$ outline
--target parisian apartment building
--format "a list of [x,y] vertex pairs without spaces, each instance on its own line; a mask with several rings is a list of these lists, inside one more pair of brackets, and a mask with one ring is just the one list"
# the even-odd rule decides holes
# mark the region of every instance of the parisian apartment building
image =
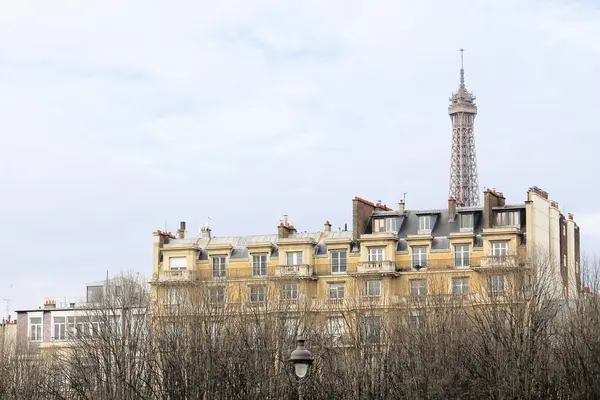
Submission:
[[547,192],[536,186],[526,191],[524,202],[508,203],[503,194],[491,189],[484,190],[482,206],[463,206],[451,196],[443,208],[433,209],[410,208],[401,200],[395,208],[356,197],[352,201],[352,226],[334,230],[329,220],[317,231],[300,232],[286,216],[271,234],[246,236],[214,237],[209,225],[204,226],[198,235],[188,236],[184,221],[176,234],[160,231],[154,233],[154,264],[151,284],[155,302],[167,306],[187,300],[180,294],[190,282],[201,283],[206,290],[208,302],[242,309],[262,304],[306,304],[315,309],[324,309],[328,306],[349,307],[365,304],[371,307],[401,307],[413,299],[435,294],[482,300],[512,295],[526,287],[528,277],[543,276],[554,297],[563,300],[576,299],[580,292],[580,240],[579,228],[572,215],[562,215],[557,202],[550,199]]

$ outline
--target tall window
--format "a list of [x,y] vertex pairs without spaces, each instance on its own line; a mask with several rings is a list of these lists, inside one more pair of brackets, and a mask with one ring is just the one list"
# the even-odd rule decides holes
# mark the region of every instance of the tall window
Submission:
[[266,301],[267,297],[266,286],[264,285],[252,285],[254,286],[250,286],[250,289],[249,298],[251,302],[262,302]]
[[42,339],[42,318],[40,317],[32,317],[29,321],[29,340],[34,341],[41,341]]
[[343,317],[329,317],[327,323],[327,327],[328,333],[331,337],[334,343],[338,344],[342,341],[345,334],[346,329],[346,325],[345,321]]
[[187,267],[187,258],[185,257],[170,257],[169,260],[169,266],[170,270],[185,270]]
[[377,342],[381,339],[382,331],[382,316],[365,316],[364,319],[365,330],[366,338],[367,342]]
[[471,212],[466,214],[460,214],[460,230],[463,231],[472,231],[474,227],[474,216]]
[[214,256],[216,257],[212,257],[212,274],[213,278],[224,278],[226,275],[226,256]]
[[385,259],[385,248],[383,247],[369,247],[368,250],[368,261],[373,262],[380,261],[384,261]]
[[285,333],[288,338],[294,338],[296,337],[299,330],[299,326],[300,326],[298,318],[284,318],[284,329]]
[[495,212],[495,218],[496,226],[520,226],[520,215],[519,211],[503,211],[501,212]]
[[492,245],[492,256],[496,256],[498,257],[503,256],[507,256],[508,254],[508,241],[496,241],[491,243]]
[[65,340],[66,338],[66,317],[62,316],[64,317],[54,317],[53,320],[54,324],[53,325],[54,330],[53,331],[53,339],[56,340]]
[[411,297],[420,298],[427,296],[427,281],[424,279],[413,279],[415,280],[410,280],[410,293]]
[[331,299],[343,299],[345,294],[345,284],[343,283],[329,283],[328,286],[328,297]]
[[427,247],[412,247],[412,266],[415,267],[427,267],[428,260],[427,257]]
[[455,294],[464,295],[469,293],[469,278],[467,277],[462,277],[460,278],[453,278],[452,281],[452,294]]
[[296,251],[294,252],[286,252],[286,265],[290,266],[297,265],[301,265],[303,262],[303,253],[300,251]]
[[470,250],[469,245],[455,245],[454,264],[455,268],[464,268],[469,267],[470,263]]
[[253,255],[252,258],[253,261],[252,266],[252,273],[254,277],[262,277],[266,276],[267,272],[267,256],[266,254],[263,254],[259,255]]
[[287,283],[282,285],[282,298],[285,300],[294,300],[298,299],[299,296],[298,283]]
[[182,291],[180,287],[167,287],[164,292],[165,296],[165,303],[171,305],[180,304],[182,295]]
[[222,286],[213,286],[209,288],[209,302],[213,304],[221,304],[225,302],[225,288]]
[[418,233],[423,234],[427,233],[431,233],[431,216],[429,215],[423,215],[418,217],[419,224]]
[[420,329],[424,328],[424,320],[423,315],[417,314],[413,314],[415,315],[409,315],[408,318],[408,322],[409,328],[414,329]]
[[491,294],[500,294],[505,292],[506,290],[506,279],[505,275],[490,275],[489,278],[490,290]]
[[373,232],[397,232],[397,217],[392,218],[377,218],[373,220]]
[[331,251],[331,273],[345,273],[347,270],[347,256],[346,251],[340,251]]
[[366,281],[365,282],[365,296],[370,297],[377,297],[381,296],[382,288],[382,281],[380,280],[368,280]]

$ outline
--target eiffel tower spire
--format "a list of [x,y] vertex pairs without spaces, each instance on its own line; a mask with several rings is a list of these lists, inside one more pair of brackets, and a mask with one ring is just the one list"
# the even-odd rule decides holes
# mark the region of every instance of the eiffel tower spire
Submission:
[[464,49],[460,49],[461,55],[460,83],[457,92],[452,94],[448,111],[452,122],[452,145],[449,195],[455,198],[462,206],[479,206],[479,191],[474,132],[474,120],[477,113],[477,108],[474,95],[466,89],[464,74]]

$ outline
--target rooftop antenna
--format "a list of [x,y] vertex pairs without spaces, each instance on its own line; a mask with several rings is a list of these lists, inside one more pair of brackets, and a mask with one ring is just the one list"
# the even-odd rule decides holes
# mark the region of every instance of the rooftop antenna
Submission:
[[406,198],[407,192],[404,192],[403,195],[403,202],[406,203]]

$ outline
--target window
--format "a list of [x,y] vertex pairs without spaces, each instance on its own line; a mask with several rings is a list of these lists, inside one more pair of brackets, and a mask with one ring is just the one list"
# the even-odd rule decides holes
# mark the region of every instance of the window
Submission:
[[418,233],[420,234],[431,233],[431,216],[429,215],[418,216],[419,224]]
[[40,317],[33,317],[29,319],[29,340],[34,341],[41,341],[42,339],[42,318]]
[[296,337],[298,332],[299,332],[299,319],[297,318],[285,318],[283,322],[284,322],[284,329],[285,335],[289,338],[294,338]]
[[327,323],[327,330],[332,339],[335,344],[340,344],[345,333],[346,327],[345,321],[343,317],[329,317]]
[[385,259],[385,248],[383,247],[369,247],[368,250],[368,261],[371,262],[380,261],[384,261]]
[[365,296],[370,297],[377,297],[381,296],[382,286],[382,281],[380,280],[367,280],[365,283]]
[[496,226],[520,226],[520,215],[519,211],[503,211],[501,212],[496,212],[495,216]]
[[91,329],[91,333],[92,337],[99,337],[101,333],[101,325],[100,318],[96,316],[97,317],[91,317],[90,321]]
[[104,295],[104,287],[102,286],[87,286],[87,302],[90,303],[98,303],[102,302]]
[[416,279],[408,281],[410,282],[410,293],[411,297],[419,298],[427,296],[427,281],[424,279]]
[[286,265],[290,266],[295,265],[302,265],[303,261],[303,254],[300,250],[295,252],[286,252]]
[[65,340],[66,338],[66,317],[62,316],[64,317],[54,317],[53,320],[54,324],[53,325],[54,330],[53,331],[53,339],[56,340]]
[[187,258],[185,257],[170,257],[169,260],[169,266],[170,270],[185,270],[187,267]]
[[345,283],[329,283],[328,286],[328,297],[331,299],[343,299],[345,294]]
[[413,247],[412,250],[412,266],[421,268],[423,267],[427,267],[427,247]]
[[249,297],[251,302],[262,302],[266,301],[267,298],[266,287],[265,285],[258,285],[254,286],[250,286],[250,290]]
[[175,304],[179,304],[181,299],[182,293],[181,288],[177,287],[167,287],[165,290],[165,303],[168,304],[174,305]]
[[225,288],[222,286],[214,286],[209,288],[209,302],[213,304],[221,304],[225,302]]
[[506,288],[506,277],[503,275],[491,275],[489,278],[490,290],[491,294],[499,294],[505,292]]
[[217,256],[212,258],[212,274],[213,278],[224,278],[226,275],[226,256]]
[[466,214],[460,214],[460,231],[472,231],[474,227],[474,216],[471,212]]
[[464,268],[469,267],[470,263],[470,252],[469,245],[455,245],[454,264],[455,268]]
[[367,342],[379,342],[381,338],[382,330],[382,316],[365,316],[364,319],[365,330],[366,338]]
[[282,296],[284,300],[294,300],[298,299],[299,296],[298,283],[286,283],[288,284],[283,284],[282,289]]
[[467,277],[463,277],[461,278],[453,278],[452,281],[452,294],[459,295],[464,295],[469,293],[469,278]]
[[347,256],[346,251],[331,251],[331,273],[345,273],[347,270]]
[[373,232],[397,232],[397,217],[392,218],[377,218],[373,220]]
[[508,254],[508,241],[496,241],[491,243],[492,245],[492,256],[500,257],[501,256],[507,256]]
[[267,257],[266,253],[261,255],[253,255],[252,258],[253,261],[252,266],[252,275],[255,277],[263,277],[267,275]]
[[424,319],[422,315],[410,315],[408,318],[408,322],[409,328],[414,329],[420,329],[424,328]]

